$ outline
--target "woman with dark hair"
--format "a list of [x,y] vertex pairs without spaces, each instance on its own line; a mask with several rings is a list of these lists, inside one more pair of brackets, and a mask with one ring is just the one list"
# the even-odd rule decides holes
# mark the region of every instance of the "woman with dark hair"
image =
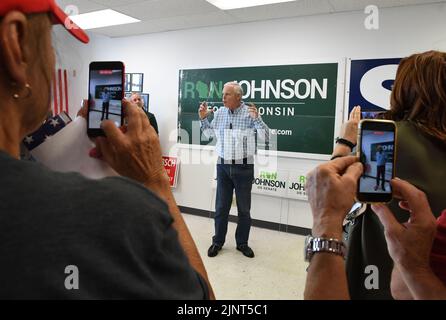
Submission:
[[[430,51],[419,54],[415,54],[401,60],[397,72],[391,96],[390,110],[380,115],[380,118],[393,120],[397,122],[396,171],[396,176],[411,183],[426,194],[434,215],[438,217],[446,205],[445,195],[443,183],[446,179],[446,53],[437,51]],[[391,299],[390,279],[393,267],[393,263],[388,251],[382,224],[369,207],[365,213],[357,217],[350,226],[347,234],[349,250],[346,263],[350,294],[353,299]],[[379,282],[375,289],[367,289],[364,284],[367,277],[366,269],[369,266],[376,266],[379,271]],[[395,215],[398,221],[402,223],[407,221],[408,215],[400,206],[395,198],[388,206]],[[356,144],[357,125],[347,125],[347,130],[344,134],[344,138]],[[347,155],[349,150],[344,147],[336,147],[334,157]],[[359,119],[353,119],[349,122],[357,123]]]

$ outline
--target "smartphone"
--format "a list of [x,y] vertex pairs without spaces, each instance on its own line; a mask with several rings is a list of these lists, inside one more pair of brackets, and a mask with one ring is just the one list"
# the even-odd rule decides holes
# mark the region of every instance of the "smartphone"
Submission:
[[389,181],[394,178],[396,154],[396,126],[394,122],[389,120],[377,120],[365,119],[360,121],[358,131],[358,135],[357,154],[364,167],[363,174],[358,182],[357,199],[359,202],[373,203],[379,202],[384,203],[390,202],[392,198],[392,189]]
[[88,136],[92,137],[99,136],[103,136],[104,132],[101,128],[101,122],[107,119],[112,120],[118,128],[123,125],[122,99],[124,98],[124,87],[125,67],[123,62],[115,61],[103,61],[101,62],[91,62],[89,68],[89,80],[88,103],[87,132]]

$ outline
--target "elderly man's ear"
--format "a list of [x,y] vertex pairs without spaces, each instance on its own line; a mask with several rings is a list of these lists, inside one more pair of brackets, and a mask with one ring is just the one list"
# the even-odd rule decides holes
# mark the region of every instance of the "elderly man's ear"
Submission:
[[26,16],[22,13],[17,11],[13,11],[4,16],[0,24],[0,50],[4,60],[5,71],[7,72],[10,78],[11,82],[15,82],[19,86],[24,86],[27,80],[28,52],[26,47],[28,32],[28,25]]

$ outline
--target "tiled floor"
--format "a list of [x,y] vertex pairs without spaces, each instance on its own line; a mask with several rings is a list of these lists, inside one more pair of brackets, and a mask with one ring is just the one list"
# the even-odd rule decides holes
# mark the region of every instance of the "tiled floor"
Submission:
[[211,243],[211,239],[214,231],[213,219],[184,214],[184,217],[201,254],[217,299],[302,299],[306,275],[306,264],[303,259],[304,236],[252,227],[249,244],[254,251],[256,256],[252,259],[243,256],[235,247],[235,223],[229,223],[226,242],[223,248],[216,257],[210,259],[207,255],[207,250]]

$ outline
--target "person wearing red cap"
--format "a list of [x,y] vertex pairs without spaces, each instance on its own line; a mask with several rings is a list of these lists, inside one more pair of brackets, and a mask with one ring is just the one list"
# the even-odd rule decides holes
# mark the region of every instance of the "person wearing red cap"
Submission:
[[128,125],[126,130],[120,130],[108,119],[102,123],[106,136],[95,140],[98,153],[121,177],[111,177],[100,180],[91,180],[74,173],[57,173],[49,170],[37,163],[19,160],[19,146],[23,138],[41,125],[50,108],[51,84],[55,61],[51,41],[51,22],[61,24],[80,41],[87,43],[90,38],[69,19],[53,0],[0,0],[0,252],[0,299],[205,299],[214,297],[202,260],[172,195],[167,175],[162,165],[161,150],[156,132],[150,125],[145,114],[136,105],[122,101]]
[[60,24],[64,25],[67,30],[75,37],[80,41],[84,43],[88,43],[89,39],[88,35],[68,17],[64,11],[55,3],[55,0],[2,0],[0,3],[0,17],[4,17],[7,13],[15,11],[24,13],[25,14],[48,13],[51,15],[51,19],[54,24]]

